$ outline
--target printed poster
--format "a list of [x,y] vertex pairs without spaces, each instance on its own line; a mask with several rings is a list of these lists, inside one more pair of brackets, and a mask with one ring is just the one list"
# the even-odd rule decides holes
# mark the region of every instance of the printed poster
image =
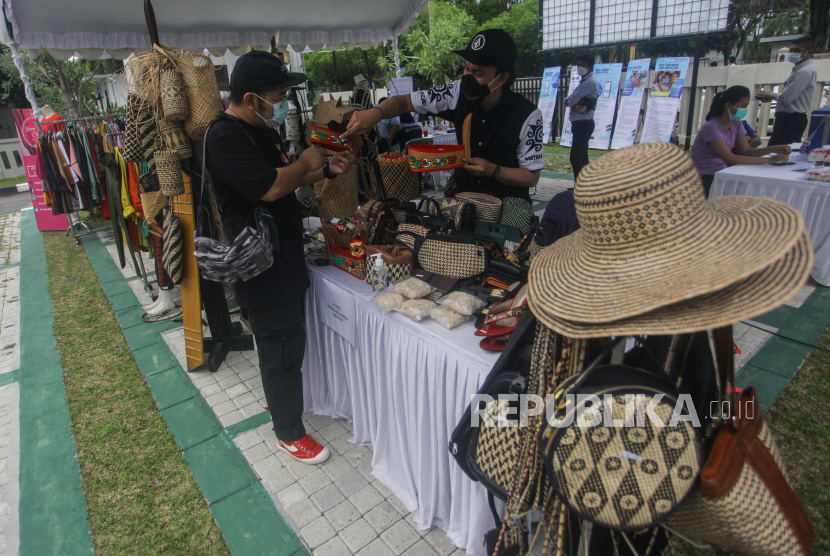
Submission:
[[682,58],[658,58],[652,80],[648,106],[642,134],[641,143],[658,142],[668,142],[671,138],[680,104],[682,90],[685,80],[690,60],[687,56]]
[[633,146],[635,141],[641,108],[647,87],[651,60],[647,59],[629,61],[616,123],[611,144],[611,149],[618,149]]
[[67,230],[69,226],[67,215],[53,215],[51,207],[44,200],[43,189],[46,185],[42,173],[42,169],[37,150],[37,141],[39,133],[35,117],[31,109],[14,109],[13,114],[18,136],[30,194],[38,228],[39,231],[46,231]]
[[622,68],[621,62],[611,64],[595,64],[593,73],[598,82],[599,89],[597,103],[594,116],[595,129],[589,143],[589,148],[602,149],[609,149],[614,123],[614,118],[619,91]]
[[[570,118],[568,115],[569,109],[566,104],[565,109],[564,123],[560,145],[569,147],[572,146],[572,142],[573,138]],[[568,94],[574,91],[580,83],[581,79],[577,71],[578,67],[574,65],[571,70],[571,76],[569,84]]]
[[411,94],[413,91],[413,78],[410,76],[406,77],[400,77],[390,78],[390,86],[388,89],[388,96],[407,95]]
[[560,67],[552,67],[544,69],[538,107],[541,111],[544,124],[544,132],[543,143],[548,143],[551,137],[552,131],[551,127],[556,105],[561,69]]
[[325,279],[316,281],[315,292],[317,299],[318,318],[327,326],[349,343],[352,347],[356,347],[356,331],[357,327],[355,301],[353,296],[344,294],[342,288],[329,280]]

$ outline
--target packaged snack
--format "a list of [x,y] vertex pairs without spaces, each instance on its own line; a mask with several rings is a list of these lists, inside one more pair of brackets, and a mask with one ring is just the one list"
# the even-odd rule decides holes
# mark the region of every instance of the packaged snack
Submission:
[[463,292],[452,292],[440,299],[439,304],[449,308],[462,315],[468,316],[472,315],[478,310],[484,306],[485,302],[477,297]]
[[392,311],[406,301],[406,297],[403,295],[387,289],[386,291],[379,294],[373,299],[375,303],[381,311],[386,312]]
[[424,297],[436,289],[420,279],[412,277],[397,283],[394,287],[396,293],[400,293],[411,299],[419,299]]
[[419,322],[428,317],[432,310],[437,307],[435,303],[429,300],[423,299],[412,299],[403,303],[394,310],[408,317],[414,321]]
[[461,314],[446,306],[440,306],[433,309],[430,313],[430,317],[443,327],[449,330],[457,326],[471,317]]
[[830,167],[825,166],[821,167],[817,167],[811,168],[807,170],[807,177],[812,180],[817,181],[826,182],[830,182]]

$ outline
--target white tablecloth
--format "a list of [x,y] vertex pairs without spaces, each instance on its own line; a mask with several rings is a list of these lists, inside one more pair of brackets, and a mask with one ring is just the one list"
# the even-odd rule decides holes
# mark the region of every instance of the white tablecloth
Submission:
[[[334,267],[308,266],[312,284],[306,298],[308,341],[303,374],[306,412],[352,420],[354,427],[353,443],[373,447],[373,475],[389,488],[411,511],[417,511],[415,520],[422,529],[435,525],[446,531],[455,544],[476,556],[484,556],[483,535],[493,524],[484,487],[466,477],[447,450],[451,433],[498,357],[498,353],[486,352],[479,347],[471,320],[448,332],[432,320],[416,323],[397,313],[382,314],[372,302],[371,286]],[[342,290],[342,296],[354,296],[358,326],[355,348],[318,318],[318,291],[321,281],[328,281]]]
[[772,198],[796,208],[801,214],[808,230],[815,255],[814,265],[810,275],[819,283],[826,286],[830,285],[830,184],[808,180],[803,170],[813,165],[806,161],[806,155],[792,155],[790,159],[795,165],[777,167],[768,165],[737,165],[716,173],[710,193],[710,198],[732,195],[740,195]]

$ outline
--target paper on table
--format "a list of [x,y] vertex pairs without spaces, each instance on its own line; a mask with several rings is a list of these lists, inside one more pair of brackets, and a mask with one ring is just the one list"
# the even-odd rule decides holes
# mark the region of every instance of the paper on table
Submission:
[[353,296],[344,296],[341,289],[327,280],[322,280],[317,283],[318,307],[318,317],[323,323],[346,340],[352,347],[356,347],[355,334],[356,326],[355,301]]

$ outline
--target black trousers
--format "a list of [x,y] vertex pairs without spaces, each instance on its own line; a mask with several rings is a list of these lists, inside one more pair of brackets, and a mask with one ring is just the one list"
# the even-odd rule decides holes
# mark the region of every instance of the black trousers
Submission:
[[704,195],[708,200],[710,190],[714,180],[715,175],[701,175],[700,177],[704,191]]
[[248,321],[255,337],[264,392],[274,426],[276,437],[286,443],[302,438],[306,433],[302,420],[303,406],[303,386],[301,370],[304,358],[306,334],[305,329],[304,296],[301,296],[287,308],[262,310],[248,309]]
[[803,134],[808,124],[808,118],[806,113],[798,113],[776,112],[775,117],[773,131],[769,141],[768,146],[783,145],[794,143],[801,143]]
[[570,156],[570,160],[573,170],[575,182],[581,170],[589,164],[588,148],[590,139],[595,128],[595,123],[592,118],[591,120],[581,120],[572,122],[572,130],[573,138]]

